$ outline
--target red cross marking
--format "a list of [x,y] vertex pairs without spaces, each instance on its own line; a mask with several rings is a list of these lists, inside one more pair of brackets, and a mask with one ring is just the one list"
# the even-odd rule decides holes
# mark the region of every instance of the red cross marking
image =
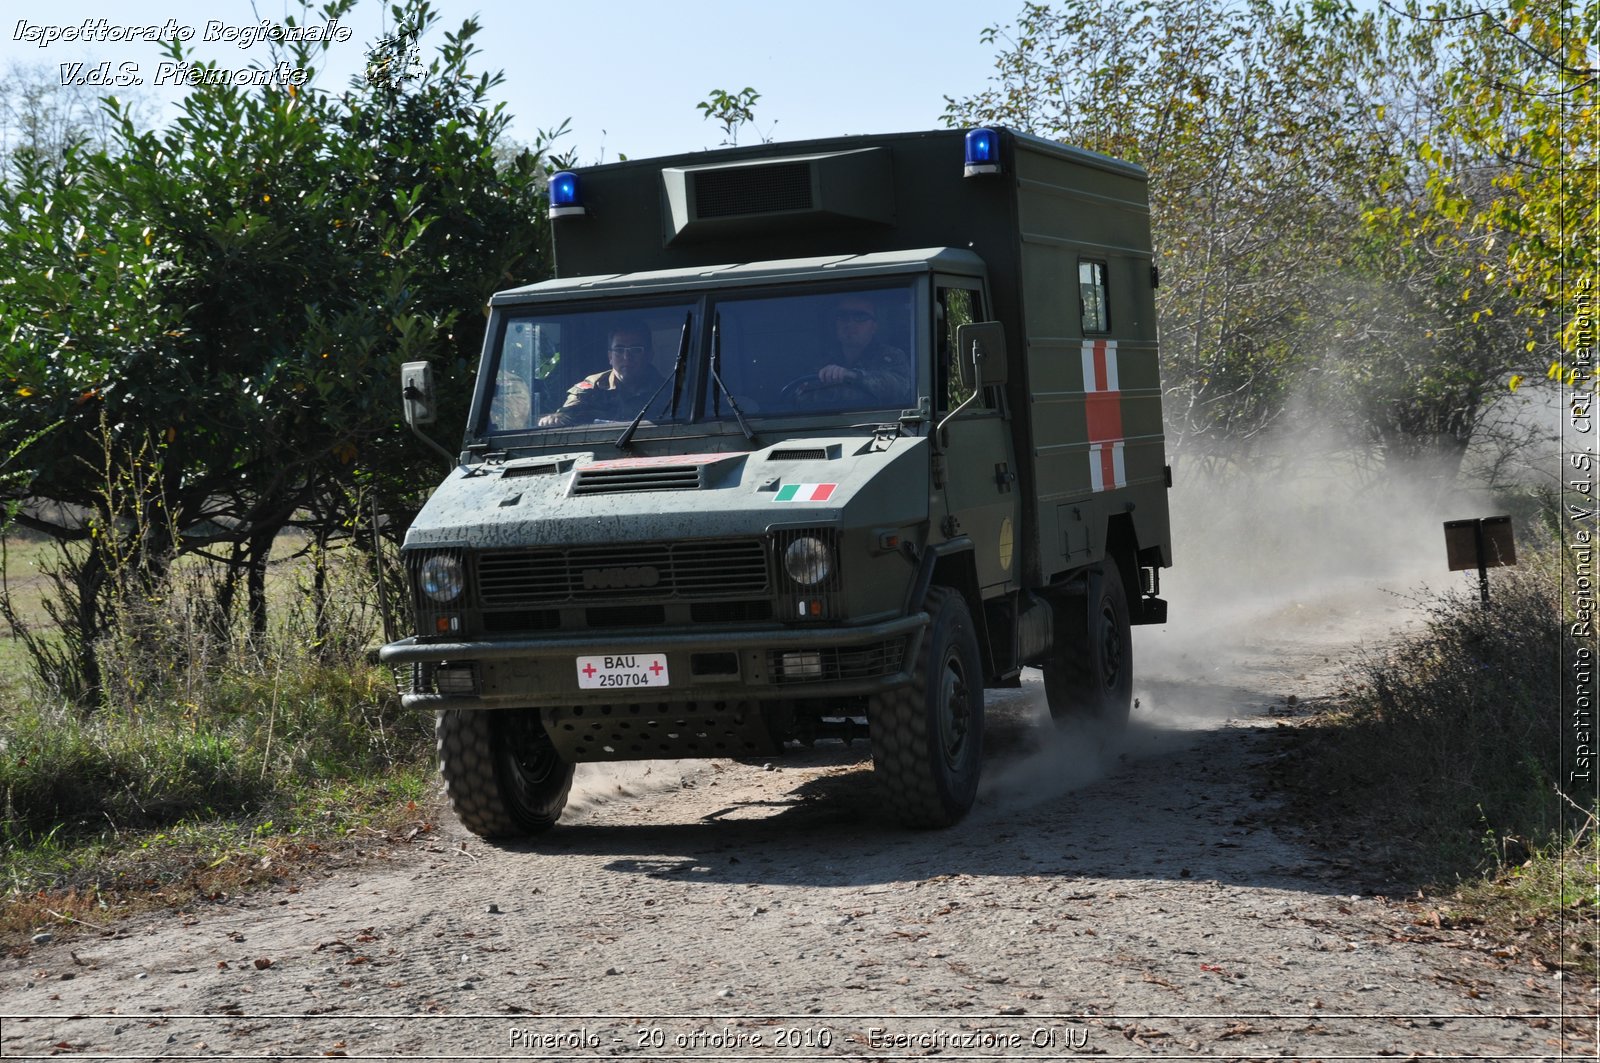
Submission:
[[597,671],[592,664],[586,664],[583,670],[582,670],[587,677],[591,678],[595,675]]
[[1085,395],[1085,409],[1089,442],[1106,442],[1123,439],[1124,435],[1122,421],[1121,392],[1102,392],[1090,392]]
[[658,659],[649,666],[649,670],[658,676],[663,671],[663,667]]
[[1097,340],[1086,344],[1085,387],[1085,410],[1087,434],[1090,442],[1106,442],[1124,438],[1119,378],[1116,390],[1112,390],[1111,363],[1115,357],[1114,350],[1105,340]]

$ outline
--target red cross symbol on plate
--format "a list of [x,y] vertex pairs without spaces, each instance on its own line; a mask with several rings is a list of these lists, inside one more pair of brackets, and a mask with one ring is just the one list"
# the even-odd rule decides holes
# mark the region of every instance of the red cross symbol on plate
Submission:
[[658,676],[664,670],[662,665],[658,660],[653,662],[651,666],[649,666],[649,670]]
[[592,678],[597,671],[591,663],[585,665],[583,671],[586,677]]

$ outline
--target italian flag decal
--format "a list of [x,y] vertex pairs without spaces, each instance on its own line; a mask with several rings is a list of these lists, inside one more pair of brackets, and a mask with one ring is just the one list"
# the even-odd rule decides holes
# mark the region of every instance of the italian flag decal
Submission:
[[802,501],[828,501],[837,487],[837,483],[820,483],[818,484],[789,484],[781,486],[774,499],[779,502]]
[[1092,491],[1099,491],[1126,486],[1121,400],[1117,346],[1115,340],[1084,340],[1081,351],[1085,399],[1086,423],[1089,441],[1089,467]]

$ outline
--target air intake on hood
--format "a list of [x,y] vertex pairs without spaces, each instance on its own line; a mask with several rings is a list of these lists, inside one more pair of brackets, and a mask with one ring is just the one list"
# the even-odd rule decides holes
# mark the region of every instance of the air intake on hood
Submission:
[[698,490],[702,485],[702,464],[685,465],[662,465],[638,467],[580,467],[575,474],[570,493],[574,495],[677,490]]

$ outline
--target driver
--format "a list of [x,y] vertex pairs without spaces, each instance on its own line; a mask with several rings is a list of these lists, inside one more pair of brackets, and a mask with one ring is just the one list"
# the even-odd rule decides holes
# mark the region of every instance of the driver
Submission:
[[834,310],[835,337],[838,347],[836,359],[818,370],[817,379],[822,386],[852,385],[880,400],[903,401],[910,395],[912,380],[910,359],[905,352],[878,339],[877,309],[872,299],[858,295],[846,295],[840,299]]
[[613,328],[608,337],[607,357],[611,368],[585,377],[570,388],[564,403],[558,410],[540,418],[539,426],[559,426],[630,419],[663,381],[651,361],[651,338],[648,330],[639,325],[622,325]]

